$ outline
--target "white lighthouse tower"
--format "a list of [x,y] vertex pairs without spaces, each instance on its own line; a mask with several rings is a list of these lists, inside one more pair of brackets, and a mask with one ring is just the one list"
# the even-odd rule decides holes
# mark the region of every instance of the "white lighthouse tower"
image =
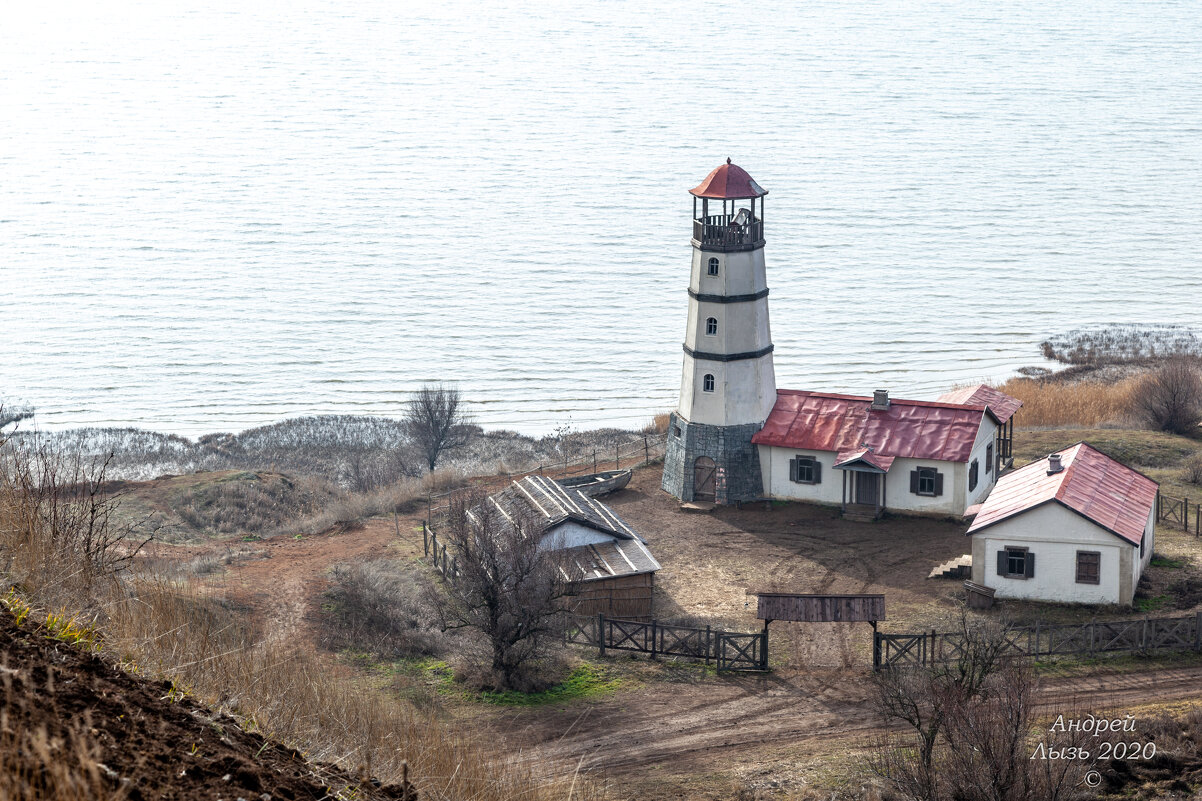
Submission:
[[764,497],[758,452],[750,440],[763,424],[777,399],[768,312],[763,229],[763,204],[766,193],[746,171],[727,160],[693,190],[692,268],[688,292],[689,306],[679,404],[669,423],[662,487],[683,501],[730,503]]

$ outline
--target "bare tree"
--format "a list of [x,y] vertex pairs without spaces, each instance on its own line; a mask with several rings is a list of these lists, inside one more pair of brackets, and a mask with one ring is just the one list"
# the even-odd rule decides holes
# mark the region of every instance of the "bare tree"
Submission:
[[444,452],[464,446],[470,440],[473,430],[463,405],[459,389],[441,384],[425,384],[412,398],[402,422],[407,436],[423,454],[430,470],[434,470],[439,456]]
[[553,643],[560,642],[563,629],[563,598],[568,592],[567,574],[556,551],[539,547],[546,527],[540,517],[511,508],[505,511],[479,493],[460,493],[453,498],[444,534],[455,560],[455,578],[446,583],[440,606],[444,629],[471,628],[483,634],[491,650],[491,669],[496,686],[507,689],[527,689],[537,664]]
[[1047,737],[1044,751],[1037,750],[1034,735],[1036,682],[1030,663],[1024,657],[1005,654],[1009,647],[1007,626],[995,623],[975,626],[963,615],[958,639],[963,643],[956,660],[946,665],[888,669],[878,676],[879,708],[888,723],[903,723],[905,733],[884,738],[870,760],[870,767],[906,798],[927,801],[1070,801],[1083,797],[1082,777],[1094,764],[1087,759],[1039,758],[1050,747],[1061,756],[1067,748],[1085,746],[1086,733],[1076,730]]
[[1160,430],[1183,434],[1196,430],[1202,417],[1202,379],[1194,362],[1186,357],[1172,358],[1158,369],[1143,378],[1137,386],[1132,400],[1134,412],[1147,424]]

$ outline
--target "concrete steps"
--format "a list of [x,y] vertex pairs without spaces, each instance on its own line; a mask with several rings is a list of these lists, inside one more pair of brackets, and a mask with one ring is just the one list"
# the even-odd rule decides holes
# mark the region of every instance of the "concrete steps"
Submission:
[[928,578],[942,578],[965,579],[971,578],[972,559],[971,555],[963,555],[943,563],[935,567],[928,576]]

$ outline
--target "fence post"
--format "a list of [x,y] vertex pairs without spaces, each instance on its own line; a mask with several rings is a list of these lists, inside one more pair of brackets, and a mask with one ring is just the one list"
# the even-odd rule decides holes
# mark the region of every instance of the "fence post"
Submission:
[[874,629],[873,634],[873,670],[877,672],[880,668],[881,660],[881,646],[880,633]]
[[597,467],[597,451],[595,447],[593,450],[593,472],[594,474],[598,472]]
[[1037,618],[1035,623],[1034,634],[1034,650],[1033,654],[1037,659],[1039,652],[1040,623],[1040,622]]
[[1089,648],[1089,652],[1092,658],[1095,648],[1096,620],[1091,620],[1089,627],[1090,637]]
[[447,563],[446,564],[447,551],[445,543],[442,547],[441,561],[443,574],[446,575]]
[[422,525],[423,545],[424,555],[428,556],[429,552],[428,529],[427,521],[423,519]]
[[654,618],[651,623],[651,642],[650,657],[653,661],[657,659],[657,624]]
[[1148,651],[1148,635],[1149,621],[1147,617],[1145,616],[1142,627],[1141,642],[1141,651]]
[[649,455],[649,444],[647,435],[644,435],[644,447],[645,455],[644,464],[648,464],[650,460]]
[[604,613],[598,613],[598,634],[599,656],[604,656],[606,651],[605,644],[604,617]]
[[[705,664],[710,665],[711,643],[711,627],[707,624],[706,629],[705,652]],[[1202,612],[1201,610],[1199,613],[1199,623],[1202,624]],[[1202,630],[1202,625],[1198,626],[1201,632]]]
[[1195,650],[1202,651],[1202,611],[1196,612],[1195,629]]
[[768,670],[768,649],[769,635],[768,624],[766,620],[762,633],[760,659],[760,670]]
[[937,650],[938,648],[937,633],[934,627],[931,632],[930,664],[934,665],[937,658]]
[[1183,531],[1188,532],[1189,510],[1189,502],[1188,497],[1183,499],[1183,510],[1182,514],[1183,524]]
[[615,443],[615,470],[620,469],[619,445]]

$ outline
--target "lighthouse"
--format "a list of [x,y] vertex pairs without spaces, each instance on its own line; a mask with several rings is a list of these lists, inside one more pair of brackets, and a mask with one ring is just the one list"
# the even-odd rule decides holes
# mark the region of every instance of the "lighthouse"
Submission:
[[669,423],[662,487],[683,502],[732,503],[764,497],[760,463],[752,438],[770,414],[777,397],[769,323],[764,251],[763,203],[766,193],[747,172],[727,159],[690,192],[693,196],[692,263],[688,290],[688,319],[683,348],[683,365],[679,404]]

